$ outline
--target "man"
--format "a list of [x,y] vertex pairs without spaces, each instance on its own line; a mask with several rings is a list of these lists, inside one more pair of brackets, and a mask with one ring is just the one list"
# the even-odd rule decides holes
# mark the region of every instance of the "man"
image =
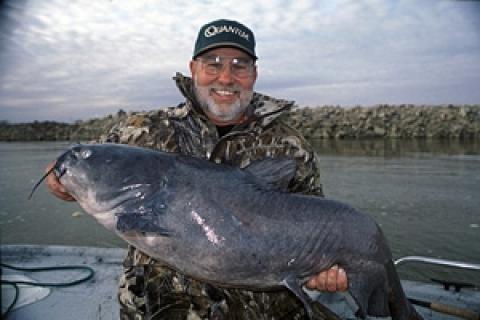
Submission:
[[[297,162],[297,173],[288,186],[289,191],[323,196],[313,150],[300,134],[281,120],[293,106],[293,102],[277,99],[254,92],[253,88],[257,78],[257,72],[254,35],[250,29],[236,21],[216,20],[203,26],[199,31],[190,65],[191,79],[178,73],[174,78],[186,101],[175,108],[133,114],[101,138],[101,142],[123,143],[172,152],[178,152],[208,159],[212,161],[244,167],[255,160],[267,157],[286,156],[293,157]],[[303,305],[287,290],[268,292],[253,292],[245,290],[220,288],[194,280],[164,266],[130,245],[124,264],[125,272],[120,281],[119,298],[121,305],[121,319],[299,319],[304,315]],[[344,270],[334,267],[310,279],[306,286],[311,289],[334,291],[342,291],[347,289],[347,279]],[[47,184],[53,193],[64,200],[75,200],[67,194],[52,173],[47,179]]]

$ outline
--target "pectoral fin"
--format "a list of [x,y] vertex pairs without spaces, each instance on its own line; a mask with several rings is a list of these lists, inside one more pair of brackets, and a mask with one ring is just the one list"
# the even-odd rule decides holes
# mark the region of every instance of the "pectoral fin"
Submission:
[[173,236],[173,231],[163,227],[159,225],[159,219],[153,215],[141,215],[134,213],[123,213],[121,214],[117,214],[117,225],[116,227],[119,232],[124,233],[134,231],[140,233],[144,235],[151,234],[159,236]]

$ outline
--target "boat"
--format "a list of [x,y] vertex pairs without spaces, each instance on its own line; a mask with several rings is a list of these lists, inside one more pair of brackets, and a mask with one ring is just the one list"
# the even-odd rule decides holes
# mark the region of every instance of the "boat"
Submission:
[[[79,320],[101,320],[119,319],[119,306],[116,295],[118,279],[122,271],[122,262],[127,250],[120,248],[103,248],[60,246],[22,245],[1,245],[1,264],[24,268],[68,267],[89,267],[93,272],[93,277],[87,278],[92,274],[85,269],[79,269],[44,271],[35,272],[14,270],[6,268],[2,265],[2,282],[17,279],[24,281],[45,282],[61,284],[81,279],[88,279],[84,282],[71,286],[49,287],[39,287],[22,284],[18,284],[19,294],[13,307],[5,318],[9,320],[54,320],[58,319]],[[2,316],[14,300],[16,289],[11,285],[2,283]]]
[[[59,246],[24,245],[1,245],[2,315],[10,308],[8,314],[1,319],[15,320],[54,319],[85,320],[119,320],[119,306],[116,294],[118,279],[122,271],[122,262],[127,249]],[[434,319],[442,320],[461,319],[480,320],[480,289],[477,285],[444,281],[426,282],[402,280],[402,284],[408,297],[425,320]],[[343,319],[355,319],[354,312],[355,308],[353,300],[349,294],[341,293],[326,293],[308,292],[312,297],[325,304]],[[426,257],[413,256],[401,258],[395,261],[397,268],[404,268],[412,264],[432,265],[463,270],[472,270],[480,272],[480,264],[468,263]],[[47,283],[51,286],[38,286],[39,283]],[[13,283],[17,283],[18,292]],[[34,282],[38,285],[27,284]]]

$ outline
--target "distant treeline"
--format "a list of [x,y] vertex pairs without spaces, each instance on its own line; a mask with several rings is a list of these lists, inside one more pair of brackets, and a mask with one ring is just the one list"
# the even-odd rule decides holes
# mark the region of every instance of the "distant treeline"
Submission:
[[[480,138],[480,105],[452,105],[430,106],[400,105],[380,105],[371,107],[360,107],[348,108],[337,106],[326,106],[299,108],[294,110],[286,119],[289,123],[303,133],[307,139],[348,139],[371,138],[408,138],[473,139]],[[105,134],[116,124],[123,120],[131,114],[120,110],[116,114],[105,117],[76,122],[72,124],[50,121],[26,123],[10,123],[6,121],[0,121],[0,141],[51,141],[55,140],[76,141],[85,141],[97,139],[101,134]]]
[[114,115],[109,115],[103,118],[98,118],[81,121],[80,120],[73,123],[69,123],[50,121],[36,121],[29,123],[10,123],[6,121],[0,121],[0,141],[87,141],[97,139],[100,135],[109,131],[111,127],[127,116],[127,113],[121,110]]

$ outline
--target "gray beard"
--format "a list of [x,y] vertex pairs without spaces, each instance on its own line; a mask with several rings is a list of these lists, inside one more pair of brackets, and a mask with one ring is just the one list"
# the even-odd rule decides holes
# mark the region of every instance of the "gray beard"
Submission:
[[[253,96],[253,90],[245,90],[238,86],[229,87],[227,88],[219,85],[199,86],[197,82],[194,78],[194,92],[197,100],[203,111],[214,115],[224,121],[231,121],[244,114]],[[216,103],[209,93],[210,93],[211,89],[220,89],[218,90],[227,89],[240,92],[240,98],[236,99],[228,108],[223,108]],[[225,109],[229,109],[226,112]]]

